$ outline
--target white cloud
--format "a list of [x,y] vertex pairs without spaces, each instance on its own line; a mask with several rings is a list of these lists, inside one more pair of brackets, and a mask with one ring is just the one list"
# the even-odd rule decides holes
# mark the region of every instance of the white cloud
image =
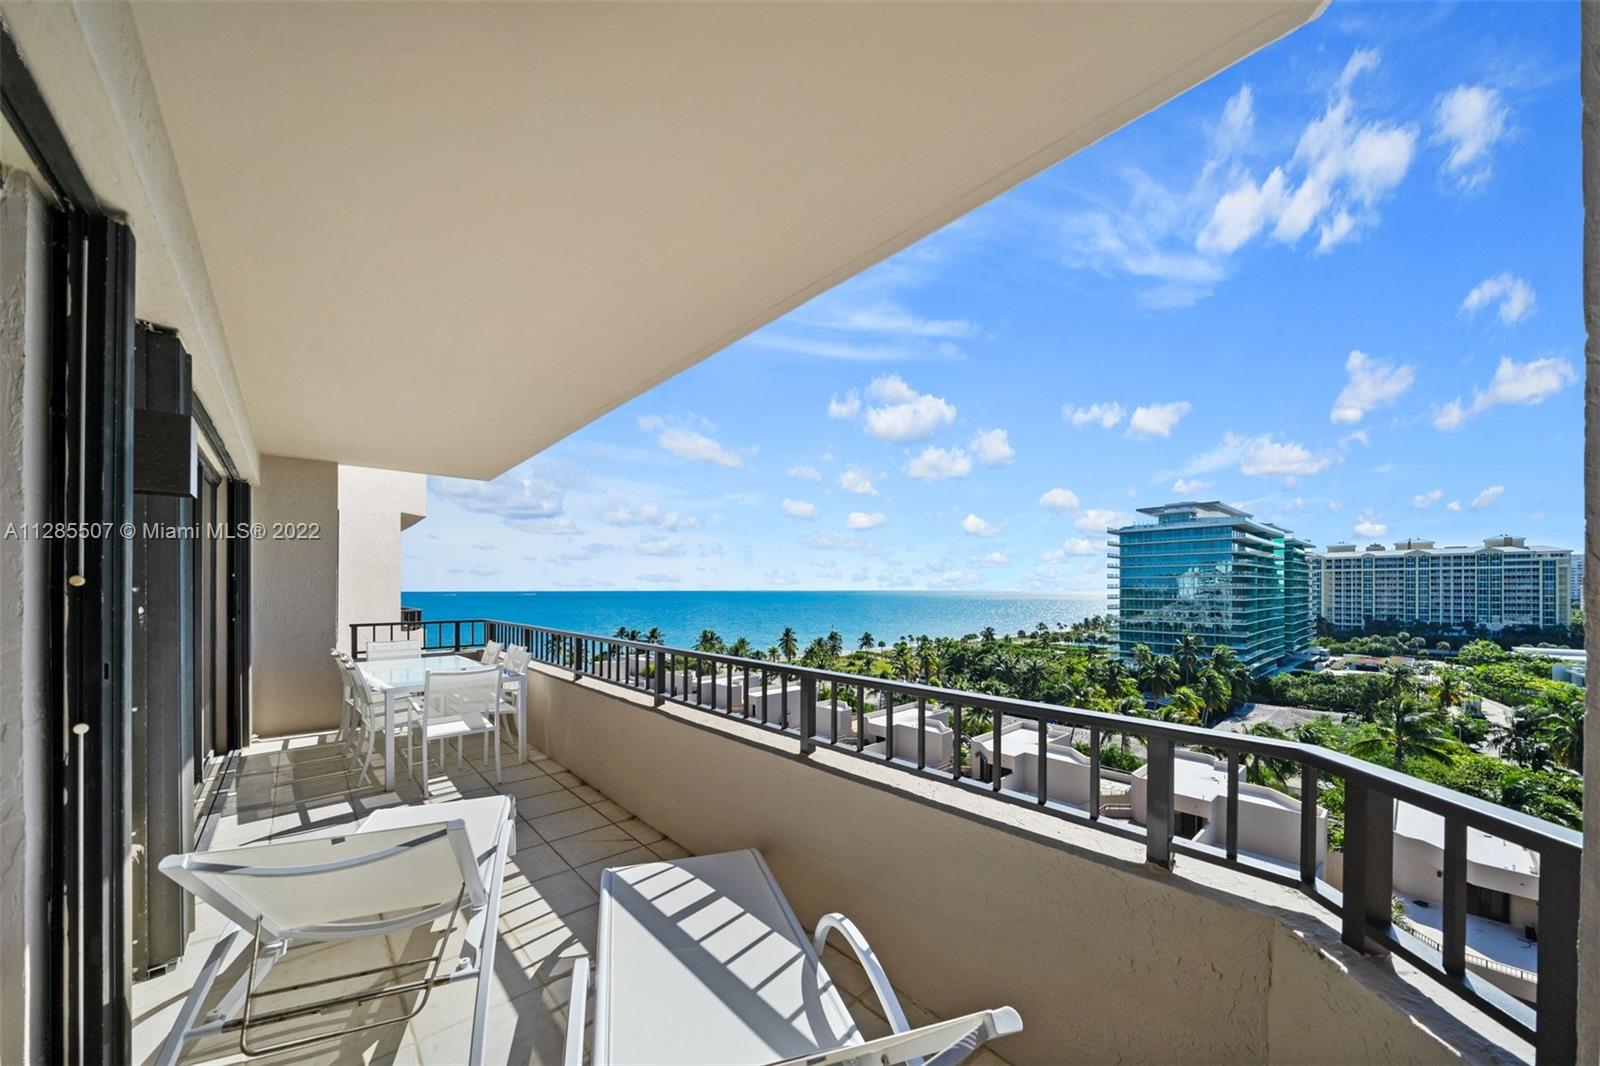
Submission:
[[1157,437],[1170,437],[1172,431],[1185,414],[1193,408],[1188,401],[1176,401],[1167,403],[1143,405],[1136,408],[1130,418],[1127,432],[1129,436],[1142,438]]
[[811,502],[785,498],[781,505],[785,514],[791,517],[806,519],[814,518],[816,511],[815,504]]
[[970,535],[987,537],[996,535],[999,531],[999,527],[995,526],[973,513],[969,513],[962,521],[961,526],[964,532]]
[[862,495],[877,495],[877,490],[873,482],[873,476],[867,469],[851,466],[839,474],[837,482],[840,487],[849,492]]
[[1039,500],[1040,505],[1052,509],[1064,511],[1076,510],[1079,506],[1079,497],[1069,489],[1057,487],[1049,490],[1042,495]]
[[1358,422],[1369,412],[1378,408],[1390,406],[1415,382],[1415,368],[1410,365],[1397,365],[1373,358],[1358,350],[1352,350],[1346,360],[1347,383],[1336,399],[1331,412],[1332,422],[1345,424]]
[[1520,363],[1507,357],[1502,357],[1487,388],[1475,391],[1469,407],[1458,398],[1436,409],[1433,415],[1433,425],[1440,430],[1454,429],[1463,424],[1469,416],[1475,415],[1494,407],[1507,405],[1530,406],[1539,404],[1564,388],[1580,380],[1577,371],[1569,361],[1553,356]]
[[1481,282],[1470,291],[1460,306],[1460,313],[1470,316],[1485,306],[1498,303],[1498,316],[1505,325],[1513,325],[1531,312],[1536,305],[1536,295],[1532,287],[1524,280],[1509,273],[1502,273]]
[[664,537],[641,540],[636,546],[636,550],[642,554],[658,557],[675,557],[685,555],[685,550],[683,546]]
[[918,393],[896,374],[875,379],[868,388],[868,396],[878,403],[866,410],[864,431],[875,438],[893,443],[905,442],[925,437],[952,423],[956,416],[956,408],[941,397]]
[[1172,491],[1179,494],[1188,494],[1206,491],[1214,487],[1214,483],[1210,481],[1201,479],[1189,479],[1180,477],[1173,482]]
[[909,462],[906,471],[911,478],[925,480],[937,480],[967,477],[972,470],[972,461],[961,448],[947,449],[929,446]]
[[1014,458],[1015,452],[1009,441],[1007,431],[1001,429],[979,430],[970,443],[970,448],[980,463],[987,466],[1003,465],[1008,463]]
[[1427,492],[1418,494],[1413,497],[1412,506],[1417,509],[1428,509],[1441,501],[1444,495],[1444,490],[1436,488]]
[[1458,500],[1453,500],[1445,506],[1449,511],[1456,512],[1460,512],[1463,508],[1461,502]]
[[1493,485],[1480,492],[1473,500],[1470,505],[1473,509],[1483,509],[1488,507],[1498,500],[1505,490],[1503,485]]
[[1370,437],[1366,429],[1358,429],[1338,439],[1341,448],[1347,448],[1354,443],[1364,446],[1370,446]]
[[1373,538],[1384,535],[1388,531],[1388,526],[1372,513],[1371,509],[1366,509],[1352,528],[1358,536]]
[[850,512],[847,518],[846,525],[848,529],[857,531],[876,528],[885,524],[886,520],[886,515],[882,513]]
[[1064,405],[1062,409],[1062,417],[1078,429],[1095,423],[1105,429],[1114,428],[1122,419],[1124,411],[1121,405],[1114,402],[1102,403],[1098,402],[1085,407]]
[[859,413],[861,406],[861,400],[859,394],[854,390],[849,390],[841,400],[838,396],[831,396],[827,408],[828,417],[836,419],[852,419]]
[[1441,168],[1441,175],[1451,178],[1463,189],[1473,189],[1492,177],[1492,149],[1508,131],[1511,113],[1495,89],[1480,85],[1460,85],[1441,96],[1435,108],[1432,142],[1448,147],[1448,154]]
[[1237,185],[1218,200],[1207,223],[1198,236],[1196,246],[1201,252],[1231,254],[1258,234],[1264,226],[1282,211],[1285,195],[1286,177],[1281,167],[1275,167],[1259,185],[1246,174]]
[[1010,560],[1008,554],[1002,551],[994,551],[980,557],[975,560],[979,565],[990,566],[995,566],[1006,565]]
[[1110,509],[1087,509],[1074,523],[1076,528],[1084,532],[1104,535],[1107,529],[1125,524],[1129,519],[1127,515]]
[[1090,556],[1102,553],[1105,549],[1104,540],[1097,541],[1086,538],[1079,537],[1066,539],[1059,549],[1048,550],[1042,553],[1042,558],[1048,562],[1058,562],[1069,556]]
[[[705,462],[728,468],[737,468],[743,465],[742,457],[711,438],[695,430],[679,426],[661,428],[656,440],[658,447],[679,458],[690,461]],[[641,428],[644,428],[645,419],[641,419]]]
[[1294,442],[1279,442],[1267,436],[1252,443],[1241,458],[1239,470],[1246,476],[1272,476],[1290,479],[1319,473],[1332,462],[1328,457],[1315,455],[1302,445]]
[[820,471],[810,465],[796,465],[787,470],[788,476],[801,480],[815,482],[819,482],[823,479]]
[[606,524],[623,527],[647,526],[670,531],[699,529],[700,523],[696,517],[675,511],[665,510],[652,502],[638,505],[620,504],[604,511],[599,519]]

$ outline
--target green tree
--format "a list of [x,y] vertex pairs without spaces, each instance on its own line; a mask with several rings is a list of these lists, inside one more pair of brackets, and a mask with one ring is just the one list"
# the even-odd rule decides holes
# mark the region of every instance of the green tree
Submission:
[[694,646],[696,650],[709,653],[717,653],[722,651],[724,647],[723,642],[714,630],[707,628],[702,630],[700,635]]
[[644,636],[643,642],[657,645],[661,645],[665,643],[663,634],[658,627],[651,627]]
[[1450,735],[1445,717],[1434,709],[1425,707],[1409,697],[1394,697],[1383,704],[1374,723],[1376,730],[1350,744],[1350,752],[1362,758],[1378,760],[1392,758],[1394,767],[1401,768],[1408,759],[1417,758],[1447,762],[1457,749]]
[[728,648],[728,654],[743,658],[751,658],[754,650],[749,640],[742,636],[734,641]]
[[916,677],[917,664],[910,647],[905,641],[901,640],[895,644],[890,656],[890,665],[893,673],[901,679],[909,681]]
[[1198,637],[1193,634],[1185,633],[1177,641],[1173,657],[1177,664],[1182,684],[1192,684],[1198,675],[1201,656],[1201,645]]
[[786,661],[792,662],[798,653],[799,649],[798,639],[793,627],[785,627],[779,637],[777,646]]
[[1552,707],[1543,717],[1538,728],[1541,741],[1545,744],[1553,758],[1569,769],[1581,772],[1583,765],[1584,737],[1584,708],[1581,702],[1573,702],[1562,706]]
[[1206,669],[1200,675],[1197,689],[1203,704],[1203,721],[1208,723],[1213,719],[1221,716],[1228,711],[1232,694],[1231,687],[1221,674],[1214,669]]
[[1441,671],[1438,683],[1434,691],[1435,703],[1439,710],[1447,711],[1461,703],[1464,690],[1459,672],[1451,670]]
[[985,626],[981,631],[980,636],[982,641],[986,643],[993,643],[997,636],[994,626]]
[[1205,712],[1205,702],[1203,697],[1191,687],[1184,685],[1176,689],[1160,714],[1163,719],[1191,724],[1198,724]]
[[869,651],[875,648],[876,642],[871,632],[867,631],[862,634],[858,640],[858,649],[864,651]]
[[844,649],[844,641],[842,635],[836,630],[830,630],[825,640],[827,646],[832,659],[836,660],[843,655]]
[[1173,656],[1159,656],[1154,659],[1150,668],[1150,675],[1145,684],[1152,697],[1159,699],[1174,691],[1181,679],[1181,671]]
[[[1243,752],[1241,756],[1241,763],[1245,769],[1246,779],[1250,783],[1282,789],[1286,787],[1287,778],[1296,771],[1297,765],[1291,760],[1281,759],[1253,752]],[[1266,722],[1259,722],[1245,729],[1248,735],[1270,739],[1288,739],[1287,735],[1280,729]]]

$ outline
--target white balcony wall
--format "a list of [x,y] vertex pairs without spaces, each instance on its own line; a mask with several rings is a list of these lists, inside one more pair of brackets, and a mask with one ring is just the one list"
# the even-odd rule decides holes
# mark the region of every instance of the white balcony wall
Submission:
[[823,749],[803,761],[794,737],[759,732],[706,712],[672,706],[652,710],[648,696],[536,666],[530,673],[530,741],[656,828],[698,853],[760,847],[804,923],[836,909],[855,919],[904,993],[944,1016],[1007,1003],[1019,1009],[1027,1029],[998,1049],[1012,1062],[1425,1062],[1504,1061],[1504,1055],[1468,1026],[1497,1030],[1486,1018],[1447,1013],[1392,960],[1365,960],[1346,950],[1320,910],[1296,891],[1205,864],[1184,862],[1177,873],[1154,872],[1143,864],[1143,845]]
[[[47,974],[46,926],[48,847],[46,697],[48,614],[46,599],[47,544],[35,537],[0,536],[0,924],[9,934],[0,938],[0,1063],[43,1062],[38,1036],[43,1032]],[[47,521],[49,331],[47,303],[48,253],[44,202],[24,172],[10,170],[0,191],[0,527]]]

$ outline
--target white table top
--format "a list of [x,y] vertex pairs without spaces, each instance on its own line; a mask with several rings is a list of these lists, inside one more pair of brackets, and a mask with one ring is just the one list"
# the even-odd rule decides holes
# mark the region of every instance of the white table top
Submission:
[[597,1064],[624,1063],[748,1064],[770,1062],[863,1040],[839,993],[811,951],[809,940],[757,851],[741,851],[610,869],[603,874],[598,937],[594,1060]]
[[434,656],[379,660],[366,660],[356,663],[364,675],[375,685],[382,688],[421,692],[425,685],[427,672],[444,671],[455,672],[484,667],[482,662],[457,655]]

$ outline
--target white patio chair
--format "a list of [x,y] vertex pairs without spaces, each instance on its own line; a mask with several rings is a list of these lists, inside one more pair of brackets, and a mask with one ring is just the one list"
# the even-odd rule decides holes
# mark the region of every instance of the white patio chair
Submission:
[[511,645],[506,648],[500,667],[506,674],[511,674],[512,678],[504,680],[502,686],[503,701],[508,705],[502,708],[501,714],[513,713],[521,686],[515,676],[527,673],[531,660],[529,649],[519,645]]
[[458,766],[462,759],[464,739],[469,735],[483,734],[486,760],[492,746],[497,782],[501,779],[501,756],[499,738],[499,725],[501,701],[501,672],[499,667],[491,665],[467,670],[436,670],[427,672],[422,696],[409,698],[414,728],[407,738],[414,735],[421,740],[421,785],[424,796],[430,795],[428,745],[434,741],[440,742],[442,763],[444,742],[455,738],[458,748]]
[[423,653],[423,641],[419,638],[414,640],[380,641],[370,641],[366,647],[366,658],[371,661],[394,659],[419,658]]
[[[806,934],[758,851],[747,850],[609,869],[602,874],[594,987],[592,1063],[718,1064],[833,1063],[951,1066],[991,1039],[1021,1031],[1021,1019],[1009,1006],[911,1030],[888,978],[860,931],[840,913],[823,916],[811,937]],[[820,957],[830,933],[838,933],[864,969],[893,1033],[879,1040],[865,1041]],[[589,959],[582,958],[573,969],[565,1052],[566,1066],[582,1064],[589,988]]]
[[[351,763],[359,759],[358,780],[363,778],[376,759],[378,746],[385,729],[385,701],[383,691],[370,683],[358,663],[346,657],[340,661],[344,691],[344,713],[350,724],[351,732],[347,738]],[[408,704],[396,703],[394,727],[397,735],[408,732],[410,714]]]
[[503,654],[501,645],[493,640],[486,639],[480,655],[480,662],[487,664],[495,664],[499,662]]
[[[465,1062],[482,1063],[504,868],[516,845],[511,797],[495,796],[433,805],[392,807],[371,814],[353,830],[219,851],[167,856],[159,865],[162,872],[230,920],[199,973],[156,1062],[160,1066],[176,1063],[190,1040],[217,1033],[238,1033],[240,1052],[250,1057],[283,1052],[410,1020],[423,1010],[434,987],[462,980],[476,980],[474,1020]],[[373,977],[374,971],[326,975],[282,989],[261,989],[270,968],[301,944],[377,937],[430,925],[446,917],[434,956],[386,967],[394,983],[314,1000],[315,989]],[[253,1043],[264,1027],[310,1017],[334,1009],[407,994],[416,998],[400,1015],[352,1027],[264,1043]],[[200,1015],[219,975],[237,958],[245,935],[252,937],[246,969],[207,1014]],[[461,911],[469,915],[455,968],[442,973],[441,962]],[[425,976],[400,980],[400,972],[426,967]]]

